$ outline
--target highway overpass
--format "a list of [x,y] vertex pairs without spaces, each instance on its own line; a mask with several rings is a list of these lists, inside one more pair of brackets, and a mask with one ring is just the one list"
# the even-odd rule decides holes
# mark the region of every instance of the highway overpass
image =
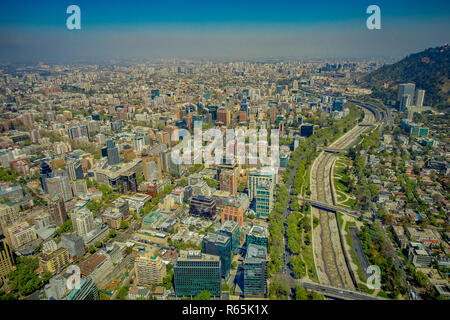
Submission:
[[312,290],[318,292],[327,297],[332,298],[344,300],[387,300],[377,296],[373,296],[365,293],[339,288],[321,284],[304,281],[297,281],[300,285],[309,290]]
[[363,218],[361,219],[371,220],[365,216],[360,212],[345,208],[318,201],[309,199],[307,198],[299,197],[300,200],[310,203],[313,206],[320,209],[332,212],[340,212],[353,216],[357,218]]

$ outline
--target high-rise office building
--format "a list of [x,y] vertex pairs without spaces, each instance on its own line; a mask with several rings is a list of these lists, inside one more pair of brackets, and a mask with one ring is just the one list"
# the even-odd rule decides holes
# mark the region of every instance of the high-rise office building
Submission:
[[415,84],[413,83],[407,83],[405,84],[401,84],[399,85],[397,101],[400,103],[402,99],[405,95],[409,96],[409,100],[411,104],[414,100],[415,88]]
[[130,173],[125,173],[120,176],[120,183],[121,193],[133,192],[137,192],[137,184],[136,173],[134,172],[128,172]]
[[303,137],[308,137],[314,134],[314,125],[312,124],[302,124],[300,128],[300,135]]
[[74,196],[79,196],[83,194],[87,193],[87,184],[85,180],[77,180],[72,183],[72,191]]
[[48,193],[48,191],[46,181],[49,178],[53,177],[53,173],[51,168],[49,164],[47,162],[43,162],[41,165],[40,176],[40,180],[41,186],[44,192],[44,193]]
[[127,200],[123,198],[119,198],[112,202],[112,207],[121,214],[121,215],[125,220],[129,215],[130,213],[129,204],[128,200]]
[[250,244],[254,244],[268,248],[268,239],[269,233],[267,227],[263,225],[253,225],[246,237],[246,245],[247,249]]
[[343,111],[344,101],[345,101],[343,97],[338,97],[334,99],[333,106],[332,111]]
[[56,275],[50,279],[48,284],[44,286],[44,291],[47,299],[62,299],[64,296],[67,290],[67,278],[64,276],[68,275],[67,273],[63,275],[61,274]]
[[270,118],[272,123],[274,123],[276,121],[277,115],[277,107],[276,105],[272,105],[271,109],[270,110]]
[[284,136],[285,134],[285,125],[284,121],[283,121],[279,123],[278,130],[280,136]]
[[28,127],[28,128],[32,128],[34,123],[34,117],[32,113],[28,112],[22,115],[24,125]]
[[115,143],[114,141],[109,139],[110,140],[106,140],[106,146],[107,148],[111,148],[115,147]]
[[82,237],[86,235],[92,230],[93,230],[95,226],[92,212],[86,208],[82,208],[74,211],[71,216],[72,223],[74,232],[78,235]]
[[66,166],[66,170],[70,179],[70,180],[74,181],[80,179],[84,179],[82,167],[79,159],[71,159],[67,161]]
[[136,279],[139,286],[150,286],[153,284],[158,284],[162,283],[164,278],[166,274],[166,265],[161,261],[160,257],[155,256],[141,255],[143,256],[138,256],[135,260]]
[[249,197],[250,203],[255,199],[256,208],[255,211],[258,216],[262,216],[267,217],[272,209],[273,203],[273,196],[276,180],[276,174],[272,169],[272,173],[270,170],[259,170],[261,171],[254,172],[250,174],[248,182]]
[[250,117],[250,107],[246,104],[242,104],[244,105],[241,105],[240,111],[245,111],[246,115],[246,119],[249,119]]
[[226,235],[230,237],[231,239],[231,249],[235,254],[240,246],[240,227],[238,223],[234,221],[228,220],[224,222],[223,223],[218,231],[218,232]]
[[174,272],[174,283],[175,293],[177,297],[188,296],[195,296],[204,290],[208,291],[212,297],[220,297],[221,293],[221,262],[219,256],[206,254],[199,251],[189,251],[181,250],[179,255],[173,268]]
[[416,95],[415,106],[420,108],[423,107],[424,98],[425,94],[425,90],[418,89],[416,93]]
[[231,203],[224,205],[224,206],[221,213],[221,222],[224,223],[227,221],[231,221],[235,222],[240,226],[242,226],[244,222],[244,215],[245,213],[243,208],[241,204],[237,202],[235,203]]
[[5,280],[10,272],[12,271],[14,267],[13,254],[11,250],[7,244],[6,245],[6,241],[2,241],[3,245],[2,244],[3,248],[0,247],[0,279]]
[[[150,155],[152,156],[146,156],[142,157],[142,161],[143,171],[145,181],[150,181],[157,180],[161,181],[163,176],[162,170],[163,172],[163,170],[161,158],[160,156]],[[170,157],[170,152],[169,155]]]
[[247,120],[247,112],[244,110],[240,110],[239,113],[239,122],[246,122]]
[[50,196],[52,198],[56,196],[62,197],[64,201],[69,201],[73,198],[72,194],[72,190],[69,182],[69,178],[66,176],[55,176],[57,177],[47,178],[46,181],[48,193]]
[[64,199],[60,196],[54,196],[47,202],[48,211],[50,215],[52,223],[56,226],[59,227],[66,221],[68,220],[68,216],[66,210]]
[[88,125],[84,124],[76,126],[75,126],[68,129],[68,135],[70,139],[79,139],[83,137],[88,138],[90,138]]
[[169,150],[162,150],[160,151],[161,167],[163,172],[169,172],[171,164],[170,166],[171,161],[172,163],[171,156],[171,151]]
[[411,96],[409,95],[403,95],[400,100],[399,105],[399,110],[404,112],[405,110],[406,112],[407,108],[411,106],[412,102]]
[[231,266],[231,238],[224,234],[213,232],[208,232],[202,240],[202,253],[210,254],[215,255],[220,257],[221,265],[221,276],[225,278],[228,276]]
[[225,109],[226,108],[221,107],[217,112],[217,121],[225,126],[227,126],[231,124],[231,115],[230,111]]
[[30,139],[32,143],[39,143],[40,139],[40,133],[38,128],[37,128],[30,130]]
[[19,216],[17,215],[17,211],[19,210],[13,210],[13,208],[12,207],[5,204],[0,204],[0,226],[4,233],[4,228],[13,224],[19,221]]
[[46,228],[51,225],[53,224],[50,214],[42,214],[35,217],[34,218],[34,225],[35,225],[37,230]]
[[207,106],[207,108],[209,112],[211,115],[211,117],[213,121],[217,121],[217,117],[218,107],[216,106]]
[[120,164],[120,160],[118,147],[114,147],[110,148],[107,148],[107,154],[108,164],[112,166]]
[[216,200],[212,197],[208,197],[200,195],[196,195],[198,196],[193,196],[191,199],[190,205],[190,209],[189,211],[191,215],[203,217],[212,218],[215,216],[216,212]]
[[140,135],[136,135],[134,138],[133,143],[133,147],[135,152],[139,153],[140,152],[144,149],[145,144],[144,139],[144,137]]
[[243,266],[244,272],[244,296],[247,298],[257,298],[255,297],[263,298],[267,298],[267,248],[262,246],[252,244],[248,246]]
[[43,272],[59,273],[69,262],[69,256],[68,251],[65,247],[61,247],[57,249],[49,252],[43,252],[39,257],[39,263],[40,267],[45,271]]
[[29,222],[23,221],[4,228],[4,235],[8,244],[14,250],[16,250],[22,246],[27,244],[37,239],[37,234],[34,225],[29,225]]
[[101,156],[103,157],[107,157],[107,149],[109,148],[105,147],[102,147],[101,150]]
[[120,163],[119,150],[116,146],[114,141],[110,139],[106,141],[106,147],[102,149],[102,155],[103,157],[107,157],[108,164],[112,166],[114,165],[118,165]]
[[279,85],[277,86],[276,87],[276,94],[280,94],[281,95],[283,90],[283,86]]
[[99,300],[99,295],[96,283],[94,282],[90,276],[87,276],[87,277],[81,280],[79,289],[75,288],[70,292],[66,298],[66,300]]
[[219,180],[220,186],[220,190],[229,192],[233,195],[237,193],[238,181],[238,172],[237,168],[235,168],[231,170],[222,170],[220,174]]
[[75,233],[62,233],[61,236],[60,246],[65,248],[68,250],[69,256],[78,258],[83,256],[85,253],[85,249],[83,239]]

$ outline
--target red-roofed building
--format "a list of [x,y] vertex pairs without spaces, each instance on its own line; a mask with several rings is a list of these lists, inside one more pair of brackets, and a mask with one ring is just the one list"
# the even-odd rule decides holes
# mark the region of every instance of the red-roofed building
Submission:
[[106,260],[106,255],[100,254],[101,253],[96,253],[90,257],[86,260],[82,262],[78,265],[80,269],[81,274],[84,276],[88,276],[101,264]]

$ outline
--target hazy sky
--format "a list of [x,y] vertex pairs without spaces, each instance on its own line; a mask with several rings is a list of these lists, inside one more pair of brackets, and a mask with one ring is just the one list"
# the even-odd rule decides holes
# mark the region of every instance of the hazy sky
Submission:
[[[297,1],[235,0],[168,0],[162,1],[145,0],[73,1],[59,0],[0,0],[0,62],[24,62],[33,61],[64,62],[82,59],[124,58],[157,58],[161,57],[194,58],[222,58],[291,57],[305,58],[318,57],[402,57],[410,53],[450,42],[450,1],[446,0],[395,0],[373,1],[357,0]],[[81,8],[81,30],[67,30],[66,25],[66,8],[73,3]],[[381,30],[367,30],[366,25],[366,8],[373,3],[381,8]]]

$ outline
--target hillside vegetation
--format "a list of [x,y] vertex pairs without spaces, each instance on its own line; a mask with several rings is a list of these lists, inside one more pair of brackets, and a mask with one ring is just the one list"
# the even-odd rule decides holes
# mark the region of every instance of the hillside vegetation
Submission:
[[382,99],[386,103],[392,103],[397,99],[398,84],[410,82],[415,83],[417,88],[426,90],[424,105],[436,107],[441,110],[447,109],[450,105],[450,98],[449,94],[450,84],[449,76],[450,64],[449,48],[447,44],[446,46],[431,48],[421,52],[409,55],[397,63],[389,65],[385,65],[360,79],[360,84],[373,90],[373,95],[378,98]]

